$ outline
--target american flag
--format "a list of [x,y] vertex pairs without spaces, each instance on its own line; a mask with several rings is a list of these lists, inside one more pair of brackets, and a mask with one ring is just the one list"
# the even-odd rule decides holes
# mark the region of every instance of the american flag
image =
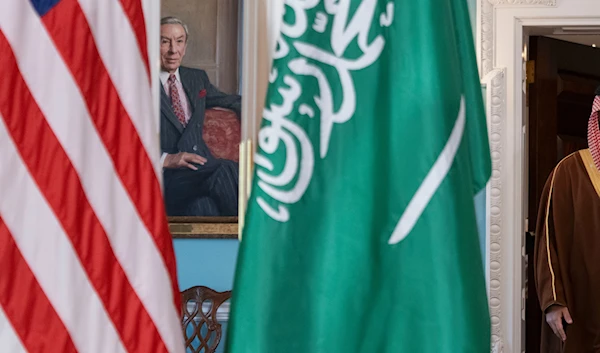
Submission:
[[158,13],[145,16],[157,2],[152,0],[0,0],[0,352],[183,352],[183,343],[179,314],[179,297],[172,244],[165,215],[159,178],[158,113],[155,107],[148,44],[150,29],[158,29]]

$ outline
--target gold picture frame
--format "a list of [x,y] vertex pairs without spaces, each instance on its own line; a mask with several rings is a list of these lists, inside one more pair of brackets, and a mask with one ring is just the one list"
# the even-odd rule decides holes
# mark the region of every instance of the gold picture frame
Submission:
[[169,217],[169,229],[174,239],[238,239],[238,217]]

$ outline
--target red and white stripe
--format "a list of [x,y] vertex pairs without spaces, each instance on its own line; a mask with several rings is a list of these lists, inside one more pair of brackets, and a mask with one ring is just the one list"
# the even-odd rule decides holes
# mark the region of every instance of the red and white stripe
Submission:
[[599,124],[600,106],[600,96],[596,96],[594,100],[591,115],[588,124],[588,146],[592,155],[594,163],[597,169],[600,170],[600,128]]
[[20,340],[13,329],[11,325],[9,324],[8,319],[0,306],[0,341],[3,344],[2,348],[9,352],[24,352],[25,350]]
[[146,33],[146,27],[158,26],[158,17],[147,24],[143,11],[151,7],[148,0],[97,1],[93,0],[63,0],[41,19],[28,0],[0,0],[0,168],[0,275],[0,328],[12,328],[0,333],[0,351],[11,344],[17,351],[42,352],[183,352],[183,344],[179,314],[179,299],[171,237],[168,231],[159,181],[157,115],[153,99]]

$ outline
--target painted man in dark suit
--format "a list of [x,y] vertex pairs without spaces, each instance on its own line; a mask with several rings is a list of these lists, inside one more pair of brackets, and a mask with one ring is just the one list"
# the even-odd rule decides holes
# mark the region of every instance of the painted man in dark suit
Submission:
[[220,107],[233,110],[240,116],[241,97],[236,95],[228,95],[220,91],[210,83],[205,71],[180,66],[186,50],[188,35],[187,26],[179,19],[171,17],[161,19],[161,71],[160,75],[161,87],[161,124],[160,133],[164,179],[166,208],[169,215],[236,216],[238,208],[238,164],[232,161],[214,158],[209,150],[202,136],[205,113],[205,108]]

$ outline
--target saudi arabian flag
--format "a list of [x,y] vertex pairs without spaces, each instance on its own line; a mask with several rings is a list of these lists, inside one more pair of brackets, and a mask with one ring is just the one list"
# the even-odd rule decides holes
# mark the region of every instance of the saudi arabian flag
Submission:
[[228,353],[485,353],[489,352],[490,324],[473,198],[490,177],[490,153],[467,5],[463,0],[285,0],[285,12],[270,79],[271,83],[258,139],[252,194],[248,206],[237,267],[227,345]]

